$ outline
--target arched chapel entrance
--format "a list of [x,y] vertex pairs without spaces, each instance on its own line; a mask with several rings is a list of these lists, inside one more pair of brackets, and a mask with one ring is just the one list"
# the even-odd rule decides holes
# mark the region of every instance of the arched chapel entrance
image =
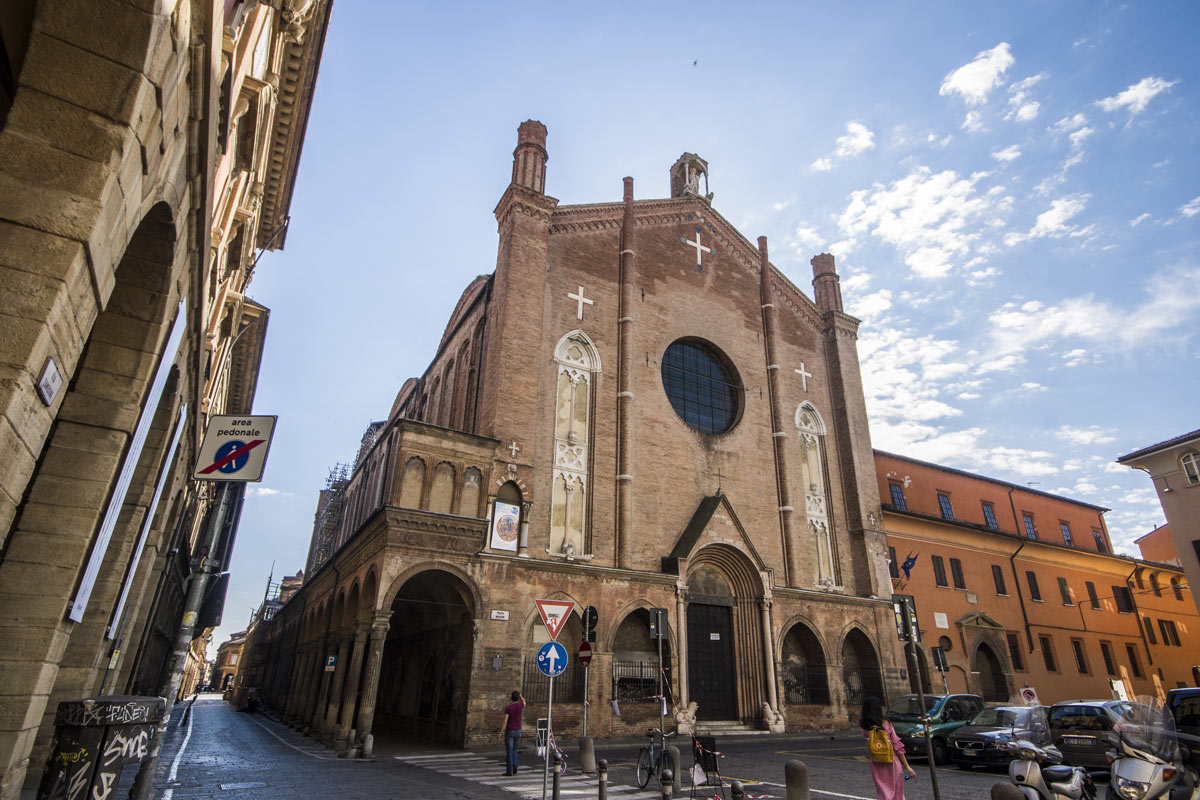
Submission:
[[1008,684],[1002,664],[990,646],[985,643],[981,643],[977,650],[973,659],[973,671],[978,672],[980,692],[986,702],[1008,702],[1010,695]]
[[843,676],[847,709],[853,715],[857,715],[859,706],[867,696],[885,697],[883,690],[882,675],[877,654],[868,637],[861,630],[854,628],[848,633],[843,641],[842,652]]
[[375,713],[374,734],[393,733],[456,746],[464,745],[469,681],[473,656],[474,622],[477,612],[472,591],[460,578],[446,571],[431,569],[412,576],[401,587],[392,602],[390,624],[384,645]]
[[703,549],[692,559],[687,579],[686,631],[688,701],[697,703],[697,720],[754,720],[763,698],[762,622],[758,612],[762,597],[761,582],[743,554],[729,546],[713,545]]

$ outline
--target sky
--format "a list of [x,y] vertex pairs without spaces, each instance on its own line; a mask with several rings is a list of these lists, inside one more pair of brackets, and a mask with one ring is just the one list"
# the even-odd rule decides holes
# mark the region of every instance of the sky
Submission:
[[475,276],[493,272],[497,247],[494,207],[509,183],[517,125],[532,117],[549,127],[546,192],[564,204],[620,201],[623,176],[633,176],[636,199],[667,197],[669,167],[686,150],[708,160],[714,208],[751,240],[767,235],[773,264],[811,297],[811,256],[835,254],[847,311],[862,320],[858,344],[874,447],[1109,507],[1107,522],[1117,552],[1137,554],[1132,540],[1165,521],[1148,476],[1113,463],[1122,454],[1200,427],[1200,42],[1200,6],[1193,2],[798,2],[418,3],[336,0],[326,43],[283,250],[262,257],[248,295],[272,309],[254,412],[280,416],[264,479],[249,490],[233,559],[230,591],[216,643],[245,626],[274,566],[275,579],[304,567],[317,497],[335,463],[352,461],[368,422],[385,418],[404,379],[424,373],[459,294]]

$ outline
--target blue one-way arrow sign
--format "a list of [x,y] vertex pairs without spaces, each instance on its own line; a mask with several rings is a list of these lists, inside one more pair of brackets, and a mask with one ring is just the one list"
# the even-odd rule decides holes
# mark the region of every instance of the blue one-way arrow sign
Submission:
[[553,641],[545,644],[540,648],[537,657],[537,666],[542,673],[549,677],[556,677],[564,671],[568,660],[566,649],[563,645]]

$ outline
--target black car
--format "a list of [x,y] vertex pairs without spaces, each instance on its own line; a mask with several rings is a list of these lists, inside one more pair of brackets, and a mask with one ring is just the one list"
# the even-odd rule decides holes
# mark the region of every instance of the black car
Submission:
[[1179,743],[1187,749],[1190,763],[1200,769],[1200,688],[1191,687],[1168,690],[1167,705],[1173,715],[1175,727],[1178,734]]
[[1124,719],[1137,719],[1137,704],[1124,700],[1101,701],[1081,701],[1057,703],[1049,709],[1050,730],[1053,743],[1062,753],[1066,764],[1107,771],[1109,767],[1105,752],[1112,746],[1112,727]]
[[[1007,743],[1021,738],[1037,741],[1045,735],[1046,707],[1007,706],[983,709],[964,726],[955,731],[949,738],[951,760],[960,768],[967,769],[977,766],[1006,766],[1011,757],[1007,751]],[[1040,720],[1041,731],[1035,731],[1035,720]]]

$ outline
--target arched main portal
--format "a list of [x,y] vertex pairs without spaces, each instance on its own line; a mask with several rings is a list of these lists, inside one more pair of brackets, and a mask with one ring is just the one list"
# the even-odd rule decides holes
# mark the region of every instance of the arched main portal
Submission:
[[464,744],[469,680],[473,653],[475,608],[472,591],[456,576],[440,569],[430,569],[412,576],[401,586],[391,605],[390,625],[384,646],[375,711],[374,730],[376,734],[390,732],[425,740],[460,746]]
[[973,659],[973,671],[978,672],[979,678],[980,690],[985,701],[990,702],[1005,702],[1009,700],[1010,694],[1007,680],[1005,676],[1002,664],[990,646],[985,643],[981,643],[976,652]]
[[712,545],[699,551],[689,565],[687,586],[686,632],[688,701],[697,703],[697,720],[753,720],[763,701],[763,657],[761,620],[759,606],[762,596],[761,582],[744,555],[730,546]]
[[867,696],[875,696],[884,699],[881,669],[875,649],[865,634],[856,627],[848,633],[843,642],[842,651],[843,676],[847,707],[852,714],[857,714],[857,708]]

